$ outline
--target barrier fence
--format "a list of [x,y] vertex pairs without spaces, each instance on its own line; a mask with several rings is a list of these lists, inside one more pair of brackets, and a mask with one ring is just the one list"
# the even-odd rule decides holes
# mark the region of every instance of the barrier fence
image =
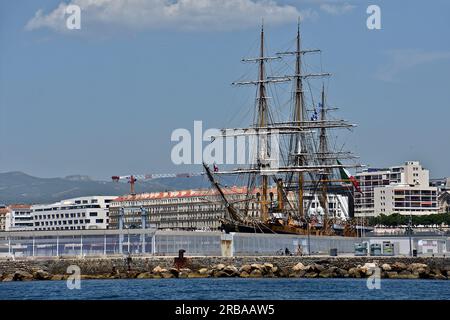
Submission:
[[[139,255],[164,255],[171,256],[178,255],[178,251],[182,249],[186,251],[186,255],[195,256],[212,256],[277,255],[290,254],[295,255],[304,254],[330,254],[330,250],[334,249],[340,254],[354,254],[355,244],[365,241],[382,243],[383,238],[357,238],[292,235],[239,233],[224,234],[219,232],[158,231],[151,229],[126,229],[124,230],[94,230],[60,231],[12,232],[0,232],[0,257],[11,256],[17,257],[90,256],[124,255],[128,254]],[[409,254],[409,243],[408,238],[394,239],[399,247],[398,254]],[[442,240],[436,253],[445,253],[448,240]],[[421,243],[418,239],[413,239],[414,248],[420,247]]]
[[[62,256],[90,256],[124,254],[177,255],[180,249],[184,249],[188,255],[219,256],[223,254],[222,247],[223,234],[219,232],[193,232],[171,231],[156,231],[152,229],[127,229],[125,230],[99,230],[65,231],[15,232],[6,232],[0,233],[0,256],[12,255],[17,257]],[[290,253],[298,253],[300,247],[303,253],[307,253],[310,246],[312,253],[328,252],[330,248],[337,248],[339,252],[352,252],[355,239],[340,239],[336,237],[311,237],[311,243],[308,247],[307,238],[299,236],[266,234],[244,234],[236,233],[231,235],[233,255],[271,255],[284,254],[287,248]]]

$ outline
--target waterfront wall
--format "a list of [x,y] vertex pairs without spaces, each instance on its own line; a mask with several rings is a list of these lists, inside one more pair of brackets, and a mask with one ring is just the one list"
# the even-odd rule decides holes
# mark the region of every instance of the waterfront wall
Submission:
[[414,257],[323,257],[313,256],[309,257],[289,256],[243,256],[239,257],[188,257],[178,265],[174,257],[135,257],[130,260],[123,258],[55,259],[44,259],[0,260],[0,280],[30,280],[34,279],[43,280],[61,280],[67,278],[68,266],[75,265],[79,267],[83,278],[154,278],[179,277],[184,274],[184,277],[245,277],[249,276],[260,277],[363,277],[370,276],[370,267],[379,267],[382,272],[381,277],[390,278],[409,278],[448,279],[450,275],[450,258]]

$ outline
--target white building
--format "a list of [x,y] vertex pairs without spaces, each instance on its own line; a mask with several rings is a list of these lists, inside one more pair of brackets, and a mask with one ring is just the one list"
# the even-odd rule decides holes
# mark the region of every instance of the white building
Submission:
[[[344,195],[332,193],[327,193],[327,202],[328,206],[327,210],[327,214],[329,217],[338,218],[344,220],[349,219],[349,208],[348,197]],[[321,204],[320,197],[318,194],[311,195],[310,191],[304,194],[304,207],[307,212],[308,216],[325,217],[325,211]],[[292,203],[296,203],[296,199],[293,193],[290,193],[288,198]]]
[[380,214],[384,214],[388,215],[393,213],[421,215],[438,213],[439,209],[437,198],[437,187],[429,187],[429,171],[423,168],[418,161],[407,161],[403,166],[399,166],[382,169],[368,169],[355,175],[360,187],[362,193],[355,192],[355,217],[368,216],[375,216]]
[[109,224],[109,205],[117,196],[90,196],[70,199],[51,204],[37,205],[31,206],[34,224],[34,230],[38,231],[45,230],[74,230],[97,229],[107,229]]
[[14,204],[7,207],[6,208],[7,211],[5,215],[4,230],[7,231],[33,231],[33,219],[31,211],[31,206],[22,204]]

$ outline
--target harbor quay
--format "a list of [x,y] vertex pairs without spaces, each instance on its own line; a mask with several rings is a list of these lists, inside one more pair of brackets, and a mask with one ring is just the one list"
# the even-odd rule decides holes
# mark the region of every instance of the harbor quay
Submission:
[[0,240],[0,279],[4,281],[25,280],[65,280],[71,275],[70,266],[78,266],[81,279],[164,278],[251,277],[362,278],[377,275],[382,278],[418,279],[448,279],[450,270],[450,259],[447,255],[448,238],[444,237],[367,237],[363,238],[347,237],[264,234],[207,232],[161,231],[151,229],[46,231],[34,232],[10,232],[2,234]]
[[15,259],[0,259],[0,281],[60,280],[67,280],[74,274],[69,271],[74,265],[80,269],[79,275],[80,279],[151,279],[184,278],[228,278],[232,277],[249,278],[364,278],[374,277],[393,279],[430,279],[447,280],[450,276],[450,257],[340,257],[320,256],[251,256],[229,257],[214,256],[206,257],[166,257],[147,256],[131,257],[122,257],[56,258]]

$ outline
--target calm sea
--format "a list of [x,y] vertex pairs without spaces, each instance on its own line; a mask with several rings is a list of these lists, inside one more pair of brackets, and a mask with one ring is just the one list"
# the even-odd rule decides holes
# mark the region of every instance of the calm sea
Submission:
[[116,300],[125,299],[137,300],[142,299],[158,300],[165,299],[191,299],[196,300],[209,299],[214,300],[229,299],[233,300],[240,299],[291,299],[295,300],[312,299],[324,300],[367,299],[387,300],[398,299],[402,300],[417,299],[450,300],[450,281],[420,280],[397,280],[391,279],[381,280],[381,289],[368,290],[365,279],[260,279],[220,278],[218,279],[158,279],[106,280],[81,280],[81,289],[69,290],[65,281],[0,282],[0,299],[112,299]]

